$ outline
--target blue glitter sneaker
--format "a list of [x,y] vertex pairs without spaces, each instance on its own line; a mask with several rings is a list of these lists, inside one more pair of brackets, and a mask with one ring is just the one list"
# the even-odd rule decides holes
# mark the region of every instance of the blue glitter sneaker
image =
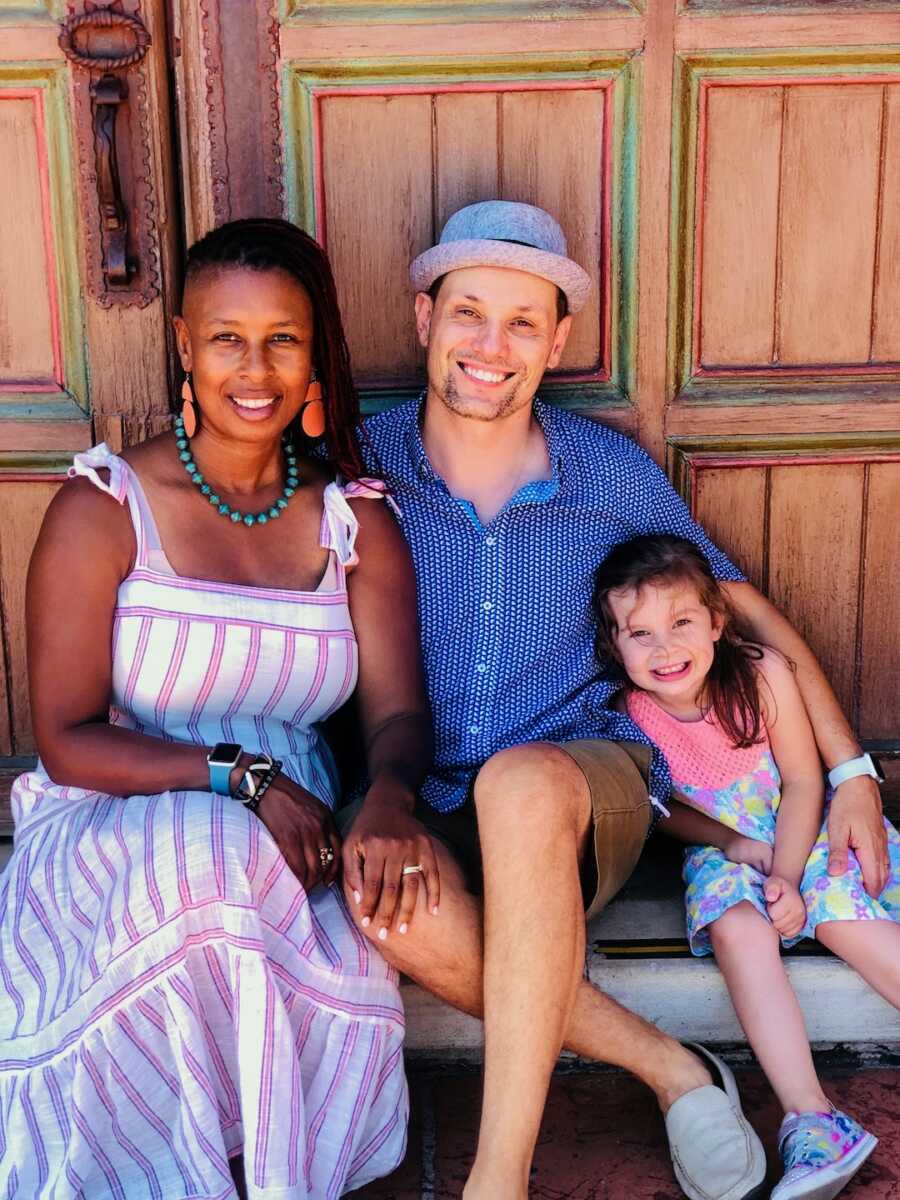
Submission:
[[771,1194],[771,1200],[829,1200],[838,1195],[865,1162],[877,1144],[878,1139],[866,1131],[853,1119],[843,1112],[833,1110],[829,1113],[811,1112],[786,1114],[779,1132],[779,1149],[784,1165],[784,1175]]

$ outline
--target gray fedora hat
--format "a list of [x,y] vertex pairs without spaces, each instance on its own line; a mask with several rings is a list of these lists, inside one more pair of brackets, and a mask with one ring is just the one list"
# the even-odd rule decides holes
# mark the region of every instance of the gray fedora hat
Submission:
[[491,266],[519,270],[550,280],[565,293],[571,313],[578,312],[584,305],[592,285],[589,275],[568,256],[565,236],[557,221],[546,211],[531,205],[516,202],[493,200],[474,204],[460,209],[447,220],[438,244],[416,257],[410,267],[410,277],[416,292],[426,292],[439,277],[453,270],[476,266]]

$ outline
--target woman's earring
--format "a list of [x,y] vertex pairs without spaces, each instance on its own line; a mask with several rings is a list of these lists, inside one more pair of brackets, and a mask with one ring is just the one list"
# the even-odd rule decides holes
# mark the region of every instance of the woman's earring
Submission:
[[197,407],[190,381],[190,373],[188,373],[182,385],[181,393],[182,401],[181,416],[185,434],[188,438],[192,438],[196,433],[198,425],[198,414]]
[[301,428],[305,436],[311,440],[321,439],[325,432],[325,409],[321,384],[313,372],[311,376],[305,398],[300,410],[300,418]]

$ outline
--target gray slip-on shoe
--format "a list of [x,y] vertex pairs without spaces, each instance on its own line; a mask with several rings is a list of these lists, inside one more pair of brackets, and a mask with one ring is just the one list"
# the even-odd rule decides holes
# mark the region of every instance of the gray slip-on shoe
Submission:
[[742,1112],[737,1086],[733,1074],[726,1064],[698,1043],[683,1044],[703,1060],[718,1085],[706,1085],[684,1094],[671,1107],[664,1118],[675,1175],[688,1200],[756,1200],[765,1194],[766,1157],[761,1142]]

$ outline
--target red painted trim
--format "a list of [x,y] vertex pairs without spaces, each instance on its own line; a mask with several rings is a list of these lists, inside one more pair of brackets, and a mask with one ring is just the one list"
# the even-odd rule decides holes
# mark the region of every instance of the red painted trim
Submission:
[[18,383],[13,380],[7,380],[0,382],[0,393],[25,394],[48,392],[55,388],[60,391],[58,380],[54,378],[43,381],[30,381],[26,383]]
[[5,471],[0,468],[0,483],[45,482],[66,482],[68,478],[67,473],[50,473]]
[[900,363],[885,362],[850,365],[833,364],[823,365],[810,364],[792,365],[767,364],[720,367],[703,365],[701,344],[703,240],[708,139],[708,106],[710,89],[717,87],[821,86],[838,83],[871,84],[900,83],[900,71],[894,74],[811,76],[807,77],[781,76],[701,80],[698,102],[698,124],[695,187],[694,253],[691,370],[691,378],[802,378],[813,374],[819,377],[858,375],[886,375],[900,370]]
[[[0,89],[0,100],[17,99],[27,99],[33,102],[33,116],[38,156],[38,172],[41,196],[41,208],[48,300],[50,308],[51,338],[54,377],[52,381],[60,390],[64,390],[63,359],[61,336],[60,305],[57,284],[49,174],[49,164],[44,107],[44,91],[40,88],[22,89]],[[48,390],[45,384],[18,386],[6,382],[0,386],[0,391],[36,392]]]
[[[412,84],[311,87],[314,200],[314,236],[327,251],[327,218],[325,198],[323,128],[321,101],[330,97],[385,96],[411,94],[438,95],[448,93],[484,94],[517,92],[594,90],[604,92],[601,138],[601,176],[598,182],[601,190],[601,250],[599,267],[602,309],[600,335],[600,369],[596,371],[564,373],[553,379],[568,383],[608,382],[611,378],[612,313],[611,247],[612,229],[612,121],[610,99],[615,80],[611,78],[556,81],[512,82],[486,82],[472,81],[456,84]],[[397,385],[393,382],[370,382],[368,387],[378,390]]]
[[705,456],[701,459],[692,457],[689,452],[685,456],[688,460],[693,478],[704,469],[741,469],[782,466],[841,465],[853,465],[890,462],[900,462],[900,451],[876,451],[868,453],[864,451],[841,452],[830,454],[826,451],[819,453],[785,451],[782,455],[770,454],[754,456],[751,449],[744,456],[720,455]]

